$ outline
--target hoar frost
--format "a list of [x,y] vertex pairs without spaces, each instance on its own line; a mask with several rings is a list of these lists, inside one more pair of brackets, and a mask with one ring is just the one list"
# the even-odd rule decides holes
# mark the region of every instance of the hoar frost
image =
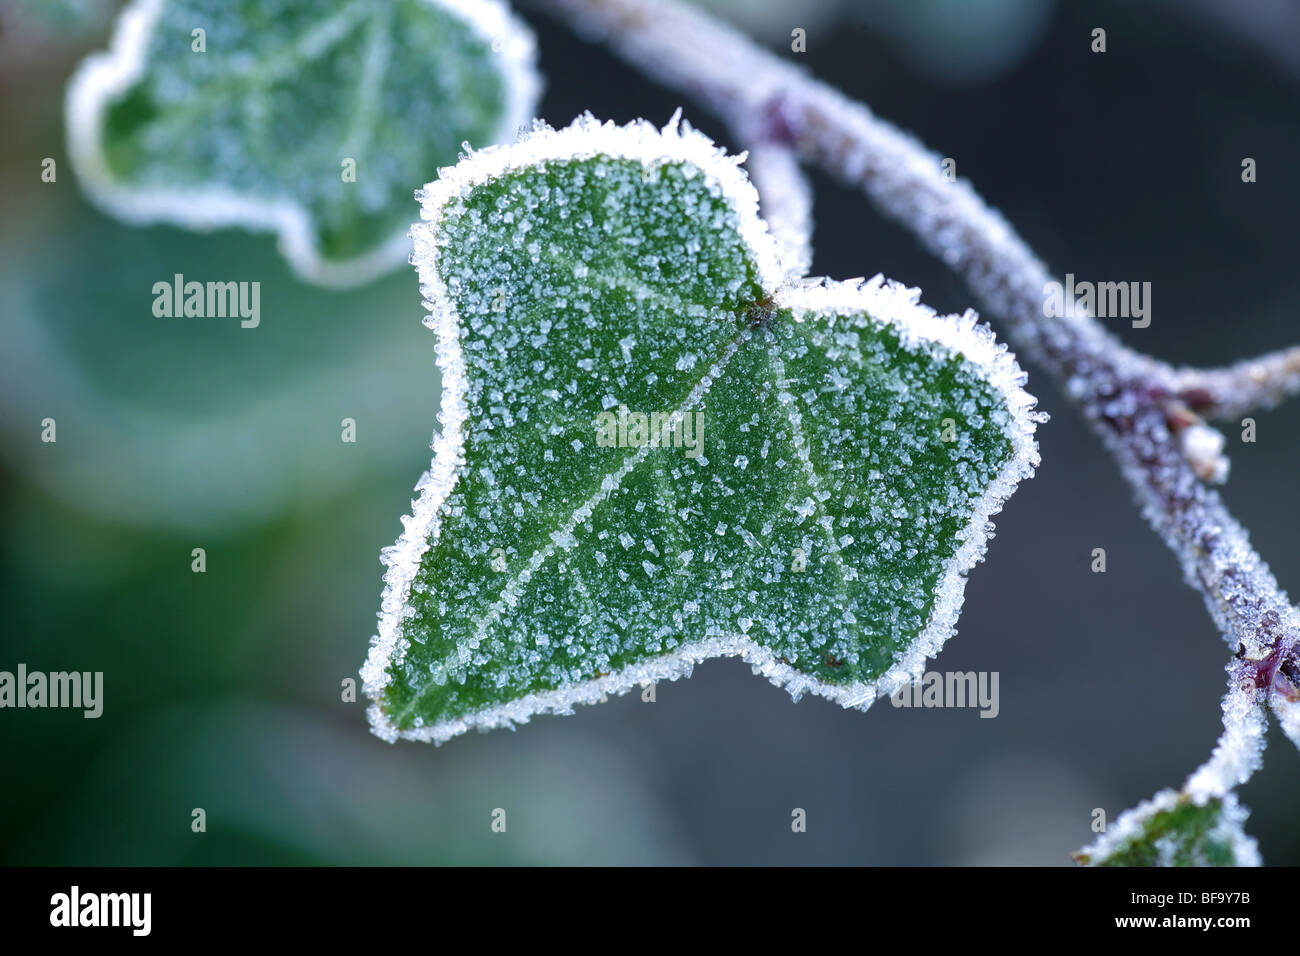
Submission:
[[[363,672],[375,734],[440,742],[468,729],[507,726],[689,672],[700,659],[736,654],[795,697],[811,692],[859,708],[914,678],[954,630],[968,570],[981,558],[994,513],[1037,462],[1034,402],[1013,359],[973,315],[939,317],[919,303],[916,291],[882,280],[835,282],[785,278],[779,249],[757,215],[757,196],[734,160],[676,119],[660,132],[644,122],[618,127],[584,117],[562,132],[539,126],[513,146],[472,153],[422,191],[424,221],[413,230],[415,258],[438,347],[444,394],[433,463],[401,539],[383,555],[388,568],[379,629]],[[707,441],[694,456],[683,442],[599,440],[600,416],[638,409],[662,425],[700,424]]]
[[410,184],[439,162],[451,161],[465,139],[484,144],[509,140],[533,113],[540,89],[532,35],[499,0],[415,0],[401,4],[371,0],[279,0],[272,16],[256,16],[256,6],[219,0],[133,0],[119,16],[110,50],[87,58],[68,85],[66,116],[70,157],[89,198],[114,216],[132,223],[168,222],[193,229],[233,226],[279,233],[281,251],[301,277],[335,287],[358,284],[398,267],[407,258]]

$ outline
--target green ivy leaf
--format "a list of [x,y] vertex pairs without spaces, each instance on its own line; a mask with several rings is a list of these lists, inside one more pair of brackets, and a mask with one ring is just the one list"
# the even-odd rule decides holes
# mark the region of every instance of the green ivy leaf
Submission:
[[[413,232],[422,287],[438,339],[444,392],[434,459],[402,538],[383,555],[388,568],[379,628],[363,673],[377,735],[441,741],[469,729],[505,726],[688,672],[701,659],[735,654],[796,697],[808,691],[860,709],[915,677],[955,628],[967,571],[982,557],[992,515],[1037,462],[1034,402],[1012,357],[973,316],[937,317],[909,289],[880,279],[842,283],[783,280],[776,244],[757,215],[757,195],[737,165],[697,132],[639,124],[618,128],[584,117],[562,132],[540,127],[513,146],[474,153],[422,192],[424,221]],[[635,414],[660,415],[659,441],[646,444]]]
[[119,21],[110,51],[87,59],[68,87],[67,122],[70,154],[89,197],[127,222],[169,221],[192,229],[234,225],[279,232],[281,251],[301,276],[325,285],[362,283],[407,261],[410,191],[440,165],[454,162],[461,144],[506,141],[531,117],[538,90],[532,36],[495,0],[134,0]]
[[1187,793],[1166,790],[1120,817],[1097,842],[1073,855],[1077,862],[1086,866],[1123,867],[1258,866],[1260,861],[1255,841],[1244,834],[1243,825],[1247,814],[1233,794],[1196,801]]

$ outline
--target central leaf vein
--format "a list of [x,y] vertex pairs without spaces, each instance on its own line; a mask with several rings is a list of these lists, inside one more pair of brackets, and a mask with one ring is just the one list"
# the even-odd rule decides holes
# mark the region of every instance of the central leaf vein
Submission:
[[[572,514],[562,527],[551,534],[551,541],[533,554],[527,564],[504,585],[498,597],[485,612],[474,620],[471,646],[481,642],[500,619],[507,607],[513,607],[533,576],[560,547],[567,551],[575,544],[573,532],[588,519],[599,504],[620,487],[623,480],[649,456],[652,447],[647,443],[627,457],[619,469],[603,478],[600,485]],[[715,378],[723,374],[730,360],[752,338],[753,330],[746,328],[729,342],[683,401],[669,416],[667,428],[677,427],[686,413],[696,407],[707,393]],[[394,718],[400,722],[419,706],[425,694],[435,685],[431,681],[425,683]]]

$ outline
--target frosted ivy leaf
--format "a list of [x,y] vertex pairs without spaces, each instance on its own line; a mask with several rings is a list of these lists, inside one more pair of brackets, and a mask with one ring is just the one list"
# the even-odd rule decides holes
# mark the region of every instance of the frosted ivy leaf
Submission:
[[1084,866],[1258,866],[1260,862],[1256,842],[1244,833],[1243,826],[1247,814],[1232,793],[1199,801],[1188,793],[1166,790],[1120,817],[1096,842],[1075,854],[1075,859]]
[[[690,128],[602,125],[586,116],[561,132],[540,126],[515,145],[473,153],[424,189],[414,252],[445,383],[434,459],[400,540],[383,555],[388,569],[378,631],[362,671],[376,735],[442,741],[473,727],[508,726],[655,681],[683,676],[704,658],[736,654],[797,698],[808,691],[857,708],[915,678],[955,628],[967,573],[983,553],[992,515],[1037,462],[1034,403],[1013,358],[973,316],[940,317],[918,303],[918,292],[881,280],[838,282],[783,279],[776,245],[757,215],[757,196],[735,160]],[[661,426],[649,440],[637,415]]]
[[279,233],[281,251],[300,275],[325,285],[362,283],[407,261],[410,193],[437,165],[454,161],[464,141],[482,145],[508,140],[531,118],[538,90],[532,35],[495,0],[135,0],[121,14],[110,51],[89,57],[70,82],[66,114],[70,154],[87,194],[107,211],[131,223],[165,221],[196,229],[233,225]]

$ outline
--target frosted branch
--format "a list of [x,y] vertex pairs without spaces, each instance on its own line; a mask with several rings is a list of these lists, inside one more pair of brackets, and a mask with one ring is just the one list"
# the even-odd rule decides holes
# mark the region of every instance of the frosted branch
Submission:
[[1265,741],[1266,725],[1259,693],[1238,663],[1230,667],[1229,688],[1222,701],[1224,730],[1209,760],[1194,772],[1184,785],[1184,789],[1199,805],[1208,799],[1225,796],[1248,779],[1261,765]]
[[1188,406],[1207,417],[1223,420],[1234,420],[1255,410],[1272,408],[1286,398],[1300,393],[1300,347],[1293,347],[1236,363],[1226,368],[1205,370],[1199,369],[1177,370],[1172,381],[1172,388]]
[[[1227,850],[1233,865],[1261,865],[1257,845],[1242,829],[1248,812],[1238,803],[1235,792],[1262,764],[1266,727],[1259,692],[1244,675],[1240,663],[1230,666],[1229,689],[1222,702],[1224,730],[1209,760],[1194,772],[1180,790],[1166,789],[1123,813],[1091,844],[1074,854],[1076,860],[1087,865],[1106,865],[1123,860],[1125,865],[1145,865],[1140,850],[1145,843],[1155,850],[1155,865],[1223,865],[1214,852]],[[1221,807],[1216,825],[1206,834],[1197,834],[1193,825],[1184,832],[1160,832],[1158,821],[1184,806],[1207,807],[1216,803]]]
[[760,211],[781,248],[782,265],[787,275],[802,277],[810,271],[812,260],[812,195],[810,186],[799,168],[798,159],[790,147],[768,141],[760,141],[748,147],[747,171],[760,196]]

